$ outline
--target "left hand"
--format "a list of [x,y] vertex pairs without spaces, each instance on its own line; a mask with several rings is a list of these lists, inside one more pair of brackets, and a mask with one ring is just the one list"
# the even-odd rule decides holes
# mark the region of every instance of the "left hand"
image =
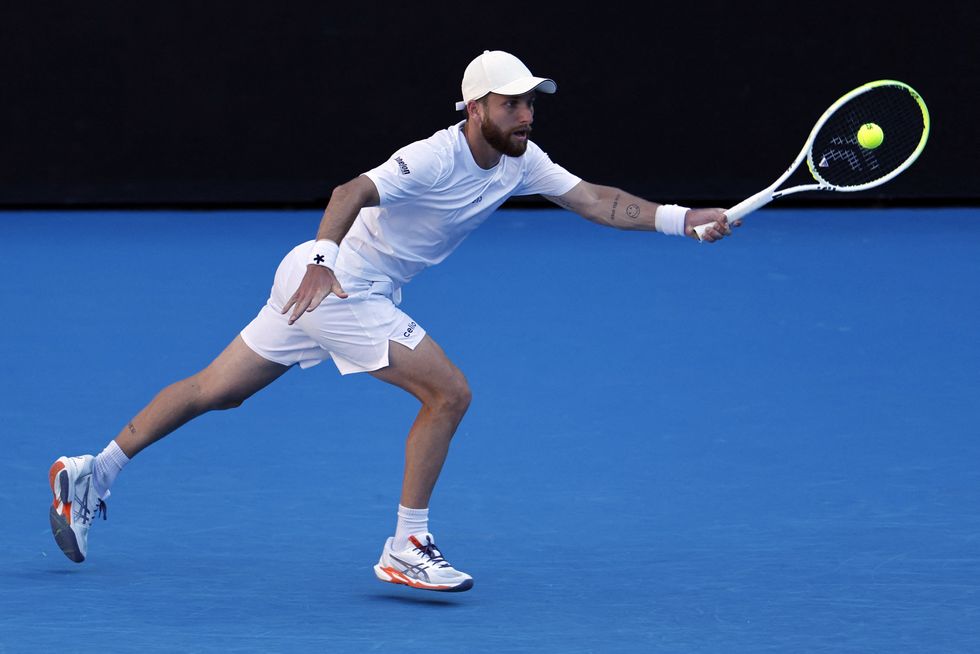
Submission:
[[292,325],[305,313],[314,311],[331,292],[340,298],[347,298],[348,294],[343,289],[332,270],[322,265],[309,264],[299,287],[280,312],[285,315],[291,308],[294,308],[287,324]]
[[685,216],[685,235],[692,238],[697,239],[694,229],[696,226],[714,223],[703,235],[703,240],[707,242],[714,242],[732,234],[731,228],[741,226],[740,219],[729,225],[724,209],[718,208],[710,209],[690,209]]

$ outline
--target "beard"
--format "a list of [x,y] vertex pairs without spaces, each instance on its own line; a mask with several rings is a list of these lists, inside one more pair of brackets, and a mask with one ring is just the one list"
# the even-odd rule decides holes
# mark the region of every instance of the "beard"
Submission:
[[531,127],[527,126],[510,132],[505,132],[489,120],[489,116],[485,115],[481,125],[481,131],[483,136],[492,147],[499,152],[507,156],[514,157],[520,157],[525,153],[527,146],[527,140],[515,142],[510,138],[514,131],[524,131],[529,137],[531,132]]

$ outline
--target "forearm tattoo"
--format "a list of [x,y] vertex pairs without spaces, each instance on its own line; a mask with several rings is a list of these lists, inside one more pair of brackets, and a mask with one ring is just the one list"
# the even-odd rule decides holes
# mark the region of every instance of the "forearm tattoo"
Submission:
[[572,205],[568,202],[559,197],[548,197],[551,201],[564,208],[572,211]]
[[640,208],[638,204],[632,203],[627,206],[626,211],[627,216],[634,221],[638,221],[640,214]]
[[131,434],[135,434],[136,433],[136,429],[132,423],[129,423],[128,425],[128,429]]
[[612,201],[612,205],[609,217],[610,222],[615,222],[618,205],[621,194],[617,194]]

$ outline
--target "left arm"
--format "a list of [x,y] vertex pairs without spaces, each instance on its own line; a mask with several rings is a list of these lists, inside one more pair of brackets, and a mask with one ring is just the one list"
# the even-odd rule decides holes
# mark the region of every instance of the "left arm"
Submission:
[[[655,231],[657,227],[656,219],[657,209],[662,205],[644,199],[617,188],[598,185],[582,181],[566,193],[559,197],[545,196],[552,202],[600,225],[629,230]],[[731,233],[727,220],[722,209],[691,209],[685,215],[685,235],[695,238],[693,228],[698,225],[716,223],[715,227],[707,230],[704,241],[718,240]]]

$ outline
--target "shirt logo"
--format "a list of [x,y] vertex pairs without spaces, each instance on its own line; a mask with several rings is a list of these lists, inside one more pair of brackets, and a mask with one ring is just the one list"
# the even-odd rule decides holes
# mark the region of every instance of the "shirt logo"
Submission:
[[410,170],[404,160],[400,157],[395,157],[395,161],[398,163],[401,174],[408,175],[410,174]]
[[483,198],[482,194],[481,196],[477,197],[471,204],[478,204],[482,202]]

